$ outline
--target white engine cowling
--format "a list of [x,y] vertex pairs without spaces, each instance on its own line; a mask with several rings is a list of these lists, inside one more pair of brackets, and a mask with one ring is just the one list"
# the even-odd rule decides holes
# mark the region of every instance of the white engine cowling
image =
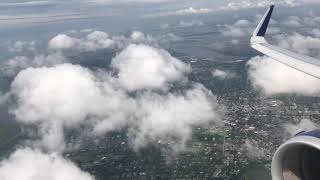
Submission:
[[315,130],[317,131],[303,132],[296,135],[296,136],[289,140],[279,147],[274,156],[272,162],[272,176],[273,180],[320,180],[320,130]]

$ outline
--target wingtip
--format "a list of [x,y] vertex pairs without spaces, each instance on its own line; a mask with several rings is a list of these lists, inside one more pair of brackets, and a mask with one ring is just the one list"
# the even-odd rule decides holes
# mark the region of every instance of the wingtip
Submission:
[[273,5],[271,5],[263,17],[253,34],[253,36],[262,37],[264,37],[266,33],[269,23],[270,20],[272,15],[273,10],[275,6]]

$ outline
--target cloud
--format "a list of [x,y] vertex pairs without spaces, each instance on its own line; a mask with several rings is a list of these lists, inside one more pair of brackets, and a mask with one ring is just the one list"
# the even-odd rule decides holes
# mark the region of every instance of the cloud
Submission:
[[139,98],[139,106],[138,110],[141,115],[138,119],[138,125],[134,126],[130,129],[128,137],[132,139],[131,143],[135,149],[146,146],[149,143],[160,141],[165,143],[168,142],[172,144],[171,147],[175,151],[180,151],[185,149],[185,143],[190,139],[192,132],[192,128],[199,126],[204,127],[213,126],[217,127],[222,126],[221,118],[220,109],[214,96],[207,89],[200,85],[197,85],[190,90],[186,90],[183,94],[169,94],[165,96],[148,92]]
[[310,131],[315,130],[319,128],[319,125],[307,119],[302,119],[299,123],[295,124],[291,123],[287,123],[283,125],[286,131],[291,137],[302,131]]
[[118,71],[118,75],[120,84],[127,89],[131,91],[135,90],[146,89],[168,89],[168,85],[173,82],[185,80],[184,74],[190,72],[190,66],[185,64],[173,57],[167,52],[163,50],[153,48],[148,46],[142,45],[131,45],[120,53],[117,57],[112,60],[112,67]]
[[150,4],[155,3],[161,3],[171,1],[173,0],[83,0],[83,1],[88,3],[103,4],[112,4],[119,3],[117,4],[132,3],[152,3]]
[[143,16],[146,17],[156,17],[173,16],[183,16],[188,15],[203,14],[207,14],[215,11],[213,9],[205,8],[198,8],[190,7],[188,8],[180,9],[173,11],[163,12],[150,14]]
[[202,26],[205,24],[201,21],[195,20],[191,21],[188,21],[190,22],[184,21],[180,21],[179,24],[180,27],[189,27],[198,26]]
[[219,31],[221,32],[223,36],[228,37],[238,38],[247,36],[252,33],[254,28],[253,27],[253,23],[249,21],[244,19],[240,19],[233,24],[232,25],[228,25],[226,24],[222,26],[223,28]]
[[94,177],[78,168],[75,164],[70,161],[65,159],[61,156],[56,154],[45,154],[38,150],[29,149],[28,147],[23,149],[19,149],[12,153],[9,158],[4,160],[0,162],[0,179],[5,180],[41,180],[45,179],[50,180],[60,180],[64,179],[73,180],[94,180]]
[[95,15],[90,16],[85,14],[75,13],[74,14],[70,13],[53,13],[49,14],[47,13],[43,14],[39,13],[40,14],[33,13],[32,15],[28,14],[18,14],[0,15],[0,25],[3,27],[7,27],[24,26],[34,24],[46,23],[64,21],[69,21],[82,19],[86,19],[96,17],[100,17],[98,16],[93,16]]
[[308,75],[294,69],[286,66],[268,57],[257,56],[251,59],[247,62],[248,70],[248,77],[254,88],[260,90],[267,95],[272,95],[286,93],[293,93],[302,95],[315,96],[320,96],[320,80]]
[[[318,58],[320,58],[320,37],[317,37],[302,35],[298,33],[292,33],[294,34],[284,35],[280,35],[275,37],[275,38],[277,41],[278,45],[286,49],[288,49],[296,52],[299,53]],[[318,31],[312,31],[313,34],[317,35],[316,32]]]
[[301,2],[305,3],[309,3],[313,4],[320,3],[318,0],[298,0]]
[[66,58],[60,53],[53,53],[51,54],[45,55],[43,54],[37,55],[33,58],[30,58],[26,56],[16,56],[4,62],[1,66],[1,72],[5,75],[9,77],[12,77],[19,73],[20,71],[29,67],[35,67],[48,66],[48,67],[66,62],[67,62]]
[[286,20],[285,20],[284,24],[290,27],[298,27],[302,26],[302,22],[300,21],[302,21],[299,17],[295,16],[291,16]]
[[[160,43],[161,44],[165,44],[171,41],[177,41],[179,38],[173,34],[167,34],[156,36],[146,35],[139,31],[133,31],[129,37],[121,36],[109,36],[109,34],[105,32],[90,29],[80,30],[80,35],[78,31],[67,31],[71,35],[63,34],[59,34],[51,39],[48,44],[49,49],[56,50],[67,50],[90,51],[95,51],[101,49],[109,48],[122,49],[133,43],[138,44],[146,44],[158,47]],[[83,33],[81,36],[81,32],[86,34],[83,38]],[[77,35],[81,37],[73,37],[70,35],[76,36]]]
[[232,72],[224,70],[216,69],[212,72],[213,77],[216,78],[220,80],[224,80],[231,79],[236,77],[236,74]]
[[49,43],[49,47],[53,49],[66,49],[74,47],[78,42],[78,40],[74,38],[72,38],[65,34],[60,34],[51,39]]
[[[64,136],[65,129],[76,129],[81,126],[85,135],[96,137],[101,137],[108,132],[124,128],[129,128],[129,140],[133,148],[137,149],[159,140],[173,142],[168,146],[175,151],[180,151],[184,149],[184,145],[191,137],[193,127],[212,125],[216,127],[220,126],[222,113],[214,95],[204,87],[199,84],[189,82],[189,88],[182,90],[171,88],[174,82],[184,85],[181,79],[187,79],[184,75],[190,71],[190,67],[172,56],[166,51],[142,45],[131,45],[113,59],[113,75],[109,72],[103,71],[95,72],[80,66],[68,64],[62,64],[51,67],[29,68],[20,72],[14,80],[11,86],[11,93],[17,104],[11,108],[11,112],[16,116],[17,121],[26,124],[35,125],[38,129],[39,140],[33,142],[33,146],[43,148],[50,151],[62,152],[67,148]],[[164,88],[171,91],[156,91]]]
[[283,6],[296,6],[300,4],[297,0],[281,0],[270,3],[270,1],[268,0],[242,0],[240,1],[234,1],[230,2],[226,5],[221,7],[220,9],[223,10],[238,10],[250,8],[255,8],[268,7],[272,4],[274,4],[278,6],[280,5]]
[[318,38],[320,38],[320,29],[313,29],[311,32],[312,35]]
[[47,52],[41,53],[36,52],[36,42],[34,41],[27,42],[21,41],[17,41],[8,49],[13,52],[26,53],[26,51],[30,51],[34,53],[34,57],[20,55],[9,59],[1,63],[1,67],[0,69],[3,75],[10,77],[15,76],[20,71],[29,67],[39,67],[43,66],[50,67],[57,64],[68,63],[69,61],[67,57],[69,52],[78,53],[86,51],[95,51],[101,49],[112,49],[116,51],[122,50],[131,44],[147,44],[156,47],[160,47],[160,45],[166,46],[169,42],[181,40],[180,38],[171,33],[167,34],[163,34],[155,36],[147,35],[139,31],[133,31],[129,37],[121,36],[111,36],[105,32],[92,29],[84,29],[82,30],[69,30],[62,34],[59,34],[49,40]]
[[[110,115],[112,117],[110,113],[118,114],[116,110],[122,108],[119,105],[120,101],[126,102],[121,92],[117,92],[106,82],[100,81],[87,69],[79,66],[68,64],[64,64],[49,68],[44,67],[40,68],[29,68],[20,72],[16,77],[11,86],[11,92],[17,99],[18,106],[12,110],[18,121],[27,124],[35,124],[39,125],[41,139],[40,144],[51,150],[61,151],[65,149],[63,130],[64,127],[74,127],[82,123],[88,116],[93,115],[101,117]],[[119,110],[118,112],[123,112]]]
[[[238,20],[234,23],[233,24],[229,24],[219,25],[221,34],[226,37],[239,38],[245,37],[249,38],[249,37],[253,32],[255,28],[259,21],[260,21],[261,17],[258,17],[258,19],[254,19],[254,22],[250,21],[246,19],[242,19]],[[271,27],[269,27],[268,30],[268,34],[276,34],[280,32],[279,28]],[[274,19],[273,21],[272,19],[271,22],[275,23]]]
[[25,41],[16,41],[10,48],[9,46],[9,51],[12,52],[16,52],[31,51],[35,51],[36,47],[35,48],[36,42],[34,41],[29,41],[31,42]]
[[262,149],[258,147],[258,143],[256,141],[247,139],[246,138],[245,143],[242,147],[247,153],[250,158],[254,160],[258,159],[265,158],[266,153],[265,150]]
[[39,1],[35,0],[37,1],[33,1],[17,2],[9,2],[11,3],[2,2],[0,3],[0,7],[29,7],[44,6],[53,5],[59,3],[58,1]]

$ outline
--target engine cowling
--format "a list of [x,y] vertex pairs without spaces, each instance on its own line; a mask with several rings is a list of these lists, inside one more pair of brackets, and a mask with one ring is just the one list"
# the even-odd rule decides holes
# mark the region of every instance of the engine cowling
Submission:
[[286,142],[278,148],[272,160],[272,168],[271,166],[272,176],[273,180],[320,180],[320,130],[316,130],[314,131],[306,132],[302,132],[297,135]]

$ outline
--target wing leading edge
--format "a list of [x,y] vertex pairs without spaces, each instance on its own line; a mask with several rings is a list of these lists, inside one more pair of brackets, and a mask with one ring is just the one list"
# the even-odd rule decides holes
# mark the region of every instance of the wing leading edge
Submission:
[[319,79],[320,79],[320,60],[310,57],[292,52],[288,50],[278,47],[272,45],[267,42],[264,37],[274,8],[273,4],[268,10],[255,30],[251,38],[251,47],[255,49],[277,61],[290,67],[307,74]]

